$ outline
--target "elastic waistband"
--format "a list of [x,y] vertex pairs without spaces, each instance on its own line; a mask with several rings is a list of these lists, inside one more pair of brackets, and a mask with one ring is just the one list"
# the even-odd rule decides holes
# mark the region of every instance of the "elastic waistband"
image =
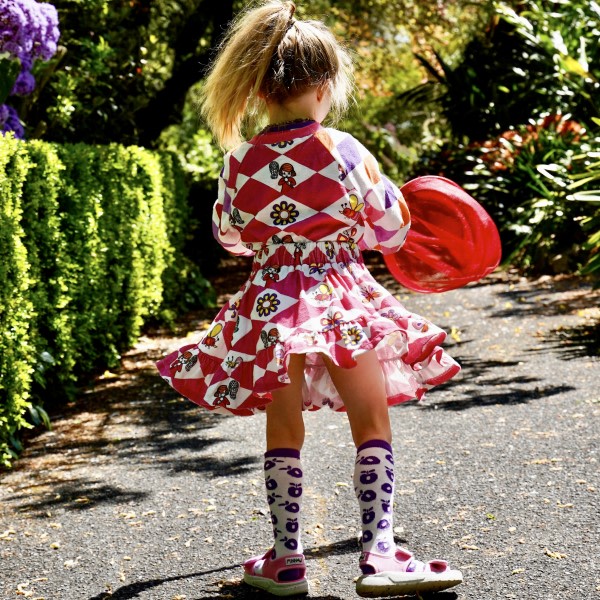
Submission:
[[305,241],[295,241],[297,242],[263,244],[256,252],[254,260],[254,268],[262,268],[269,265],[287,266],[300,265],[325,265],[333,263],[343,263],[362,262],[362,256],[356,242],[330,241],[319,242]]

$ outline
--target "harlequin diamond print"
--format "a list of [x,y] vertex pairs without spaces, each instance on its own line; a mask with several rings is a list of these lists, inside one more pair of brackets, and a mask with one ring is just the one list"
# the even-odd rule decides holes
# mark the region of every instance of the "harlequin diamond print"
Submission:
[[317,138],[311,137],[307,141],[300,145],[294,146],[285,154],[292,163],[301,164],[307,161],[315,171],[319,171],[332,163],[332,155]]
[[252,176],[262,171],[266,168],[266,172],[268,177],[268,165],[273,161],[279,159],[280,154],[267,146],[261,145],[251,145],[245,155],[237,171],[238,175]]

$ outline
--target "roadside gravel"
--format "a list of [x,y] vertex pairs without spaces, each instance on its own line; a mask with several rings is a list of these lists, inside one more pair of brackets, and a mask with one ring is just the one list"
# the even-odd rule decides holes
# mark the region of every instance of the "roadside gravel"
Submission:
[[[456,380],[433,391],[422,404],[411,403],[392,408],[397,463],[396,536],[421,559],[444,558],[465,574],[464,585],[434,597],[439,600],[584,600],[600,598],[600,489],[598,441],[600,437],[599,293],[574,278],[544,278],[532,281],[505,274],[494,275],[480,284],[439,295],[425,296],[406,292],[393,281],[379,262],[372,262],[374,275],[409,307],[448,330],[447,350],[464,366]],[[102,375],[81,393],[79,401],[54,417],[53,431],[37,433],[12,471],[0,475],[0,597],[54,600],[200,600],[265,597],[240,582],[240,562],[269,546],[270,532],[262,480],[264,419],[224,417],[207,413],[176,397],[154,372],[153,362],[188,336],[196,339],[215,311],[188,314],[176,333],[149,331],[123,359],[120,370]],[[323,410],[307,416],[307,442],[302,456],[307,472],[304,535],[313,599],[333,600],[357,598],[352,579],[358,575],[357,508],[351,484],[354,453],[345,416]],[[226,260],[215,283],[223,301],[240,285],[247,264]]]

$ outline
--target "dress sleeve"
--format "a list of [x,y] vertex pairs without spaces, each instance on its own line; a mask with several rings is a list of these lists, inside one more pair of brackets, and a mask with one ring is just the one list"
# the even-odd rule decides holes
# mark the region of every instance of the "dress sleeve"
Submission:
[[214,205],[212,218],[213,228],[213,235],[222,246],[229,252],[236,255],[250,256],[254,254],[253,250],[248,248],[241,240],[241,228],[235,226],[235,221],[232,215],[232,201],[236,190],[230,186],[230,171],[231,153],[227,153],[224,158],[224,166],[219,176],[218,185],[218,198]]
[[347,168],[348,172],[364,202],[364,234],[359,243],[361,250],[376,250],[384,254],[392,254],[400,249],[404,243],[410,227],[410,213],[403,196],[397,186],[380,172],[377,162],[371,153],[355,138],[350,136],[338,148]]
[[362,250],[375,250],[385,254],[392,254],[399,250],[404,243],[410,227],[410,215],[406,202],[397,186],[380,172],[376,159],[357,141],[362,159],[359,167],[355,169],[356,182],[365,204],[364,235],[359,244]]

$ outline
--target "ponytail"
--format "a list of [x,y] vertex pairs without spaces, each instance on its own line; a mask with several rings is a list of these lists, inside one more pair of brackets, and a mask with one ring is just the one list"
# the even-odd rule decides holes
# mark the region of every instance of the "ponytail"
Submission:
[[217,55],[204,82],[201,100],[201,112],[222,147],[232,148],[241,142],[241,131],[244,124],[255,125],[264,113],[264,100],[281,102],[329,80],[332,86],[332,107],[334,111],[345,109],[350,94],[352,66],[349,55],[339,44],[327,27],[316,21],[297,21],[294,17],[296,5],[288,0],[269,0],[257,7],[242,12],[233,23],[217,51]]

